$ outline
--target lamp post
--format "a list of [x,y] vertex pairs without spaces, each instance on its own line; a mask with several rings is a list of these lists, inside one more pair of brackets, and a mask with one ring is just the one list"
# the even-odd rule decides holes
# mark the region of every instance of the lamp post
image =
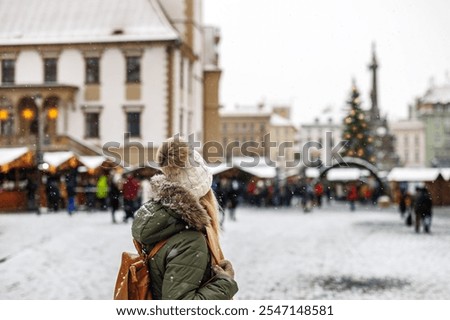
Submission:
[[41,94],[36,94],[34,97],[34,102],[36,106],[37,112],[36,116],[37,120],[37,138],[35,159],[37,171],[36,196],[35,194],[36,206],[36,212],[39,216],[41,213],[40,207],[41,203],[41,192],[42,178],[41,173],[43,161],[43,155],[42,150],[44,134],[44,113],[42,110],[42,106],[43,100]]

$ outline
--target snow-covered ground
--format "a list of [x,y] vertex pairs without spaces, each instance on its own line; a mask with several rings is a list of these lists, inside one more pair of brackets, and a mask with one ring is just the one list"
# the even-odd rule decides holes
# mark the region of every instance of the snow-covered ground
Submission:
[[[237,208],[237,222],[226,220],[222,240],[226,256],[233,262],[240,289],[236,299],[450,299],[449,269],[450,265],[450,209],[436,210],[431,234],[415,234],[412,228],[404,225],[395,209],[364,208],[351,213],[346,206],[336,204],[305,214],[296,208],[284,209],[267,209]],[[0,299],[111,299],[121,252],[133,249],[130,234],[130,224],[112,224],[109,213],[102,212],[90,213],[80,212],[71,217],[63,212],[56,214],[0,214]]]

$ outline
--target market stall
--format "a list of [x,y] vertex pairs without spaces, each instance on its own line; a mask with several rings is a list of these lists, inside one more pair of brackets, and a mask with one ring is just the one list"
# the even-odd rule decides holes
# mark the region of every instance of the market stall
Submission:
[[18,148],[0,148],[0,212],[19,211],[26,210],[28,206],[27,197],[27,186],[29,178],[29,171],[33,166],[33,155],[27,147],[20,147]]

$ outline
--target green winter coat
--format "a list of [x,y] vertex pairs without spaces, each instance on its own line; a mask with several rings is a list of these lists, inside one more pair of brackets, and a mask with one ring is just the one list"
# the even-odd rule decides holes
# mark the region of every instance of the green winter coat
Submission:
[[132,228],[132,237],[143,244],[147,253],[161,240],[168,239],[166,243],[149,263],[153,299],[220,300],[231,299],[238,290],[237,283],[229,277],[214,275],[211,266],[211,257],[207,245],[206,237],[204,231],[206,226],[211,222],[207,213],[194,196],[184,188],[176,183],[167,180],[164,175],[159,175],[152,178],[151,185],[153,194],[152,199],[143,205],[136,213]]

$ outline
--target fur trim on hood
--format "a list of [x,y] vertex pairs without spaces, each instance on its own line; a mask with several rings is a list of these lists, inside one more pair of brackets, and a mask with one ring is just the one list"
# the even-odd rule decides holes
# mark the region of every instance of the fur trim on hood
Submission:
[[205,230],[206,227],[210,225],[211,218],[209,216],[207,212],[200,203],[200,201],[187,189],[176,182],[168,180],[166,176],[162,174],[160,174],[153,177],[150,182],[152,190],[152,200],[160,203],[164,206],[174,211],[181,216],[182,219],[190,226],[200,231]]

